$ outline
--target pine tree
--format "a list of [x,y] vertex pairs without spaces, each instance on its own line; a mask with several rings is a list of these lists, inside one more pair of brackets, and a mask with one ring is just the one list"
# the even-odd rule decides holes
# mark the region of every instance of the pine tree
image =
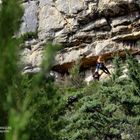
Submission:
[[71,85],[75,87],[80,88],[84,86],[84,82],[82,78],[80,76],[80,71],[81,63],[80,65],[81,61],[79,58],[74,64],[70,70],[69,71],[70,77],[69,82],[71,82]]
[[[1,66],[0,73],[0,126],[4,127],[4,126],[8,127],[8,133],[0,133],[0,139],[2,140],[6,139],[7,140],[24,140],[31,139],[31,136],[40,136],[44,135],[44,139],[51,139],[49,138],[55,139],[55,135],[53,134],[52,127],[52,114],[54,114],[56,108],[55,104],[57,97],[55,100],[56,93],[54,89],[53,84],[46,85],[46,74],[48,74],[51,66],[53,62],[53,57],[55,54],[57,46],[46,44],[47,49],[47,53],[44,57],[44,60],[42,66],[42,71],[37,74],[32,76],[28,75],[22,75],[18,60],[20,60],[19,55],[19,48],[20,40],[14,37],[15,33],[18,31],[20,24],[21,17],[24,12],[20,6],[20,1],[14,0],[3,0],[0,11],[0,68]],[[43,123],[48,125],[44,125],[44,128],[42,128],[42,119],[45,118]],[[41,130],[44,130],[43,133],[34,128],[41,128]],[[36,117],[36,113],[40,117],[41,115],[41,118]],[[31,126],[36,126],[32,129],[28,129],[33,127]],[[34,139],[40,139],[39,137]],[[44,114],[45,111],[47,114]],[[48,109],[47,112],[46,108]]]
[[[16,88],[17,90],[16,84],[17,82],[16,79],[19,80],[19,73],[17,67],[17,55],[18,50],[17,45],[18,47],[18,41],[14,38],[13,37],[15,32],[18,30],[20,19],[22,15],[22,10],[20,6],[19,8],[19,1],[13,0],[14,1],[7,0],[3,0],[1,5],[0,14],[0,68],[1,66],[0,73],[0,92],[1,96],[0,101],[1,110],[0,113],[0,117],[3,119],[0,119],[0,125],[3,126],[8,126],[9,120],[9,116],[10,110],[13,106],[17,107],[17,102],[14,101],[19,97],[15,91],[17,91]],[[4,139],[4,133],[1,133],[1,139]],[[14,85],[15,80],[16,82]],[[17,8],[12,8],[15,7]]]
[[[113,140],[129,139],[138,140],[139,134],[139,117],[140,113],[139,110],[140,106],[139,89],[139,68],[140,68],[138,63],[135,59],[131,57],[132,58],[127,59],[126,63],[122,61],[117,57],[115,60],[115,69],[114,73],[110,79],[106,81],[101,82],[97,82],[83,88],[76,90],[76,89],[65,91],[62,92],[67,93],[64,98],[68,99],[69,96],[73,95],[79,98],[71,104],[67,104],[60,118],[64,121],[64,126],[63,124],[62,129],[60,132],[60,139],[71,140],[93,140],[91,139],[100,140],[105,140],[109,139],[110,140],[115,139]],[[123,70],[127,67],[120,67],[123,65],[128,65],[128,74],[125,78],[120,78],[123,74]],[[69,100],[65,100],[66,104]]]

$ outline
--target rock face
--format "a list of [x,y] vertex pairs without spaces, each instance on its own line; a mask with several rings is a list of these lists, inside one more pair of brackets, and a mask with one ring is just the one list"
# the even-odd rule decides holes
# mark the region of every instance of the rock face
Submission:
[[35,69],[39,68],[41,62],[42,56],[42,52],[44,48],[45,41],[50,41],[55,44],[61,44],[63,49],[60,50],[56,56],[56,61],[54,65],[53,70],[63,74],[68,72],[68,70],[76,60],[80,58],[82,65],[82,69],[89,69],[95,66],[96,60],[99,55],[103,55],[106,60],[112,57],[112,54],[118,53],[123,56],[124,54],[124,49],[130,49],[132,53],[139,53],[138,45],[136,43],[140,38],[140,0],[36,0],[30,1],[23,3],[25,10],[23,18],[23,22],[21,26],[21,34],[25,34],[29,32],[37,32],[38,36],[38,39],[27,40],[22,54],[25,66],[30,66]]
[[36,32],[38,24],[38,20],[37,11],[38,10],[37,3],[36,1],[29,1],[31,2],[27,2],[23,4],[24,9],[25,9],[24,13],[23,18],[22,17],[23,22],[21,26],[21,31],[20,29],[21,34],[23,34],[27,32]]

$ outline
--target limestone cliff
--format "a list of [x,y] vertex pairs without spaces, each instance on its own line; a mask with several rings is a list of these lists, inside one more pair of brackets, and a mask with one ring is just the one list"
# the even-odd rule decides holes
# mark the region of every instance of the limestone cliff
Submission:
[[26,41],[24,46],[25,46],[22,54],[25,66],[29,66],[24,70],[32,72],[39,70],[39,66],[41,62],[42,56],[42,52],[46,41],[50,41],[55,44],[61,44],[63,48],[56,56],[56,61],[52,69],[60,73],[66,73],[73,63],[75,61],[79,58],[81,58],[82,64],[82,69],[89,69],[94,66],[98,55],[103,55],[106,60],[112,57],[112,54],[119,52],[123,57],[125,48],[130,49],[131,52],[139,54],[139,50],[137,42],[140,38],[140,0],[32,0],[28,0],[23,3],[25,10],[23,18],[23,22],[21,26],[20,34],[25,34],[29,32],[33,32],[37,33],[37,38],[32,38]]

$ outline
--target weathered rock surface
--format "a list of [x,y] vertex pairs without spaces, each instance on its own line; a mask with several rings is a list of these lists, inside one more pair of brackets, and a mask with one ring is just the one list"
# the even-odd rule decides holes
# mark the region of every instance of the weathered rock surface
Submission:
[[53,69],[54,70],[61,73],[67,73],[69,69],[76,60],[80,58],[82,63],[82,69],[90,69],[90,67],[95,66],[96,60],[99,55],[103,55],[106,60],[112,57],[112,54],[118,53],[125,56],[124,49],[129,49],[133,53],[139,53],[139,49],[136,43],[140,38],[140,0],[75,0],[34,0],[32,1],[26,2],[23,4],[25,11],[23,18],[23,22],[21,26],[21,33],[34,32],[38,32],[38,38],[34,41],[30,40],[26,43],[22,54],[24,59],[23,63],[26,65],[31,65],[32,67],[39,68],[42,58],[42,53],[44,49],[44,45],[46,41],[50,41],[55,44],[61,44],[63,49],[58,52],[55,59],[56,59]]
[[37,14],[38,10],[37,3],[36,1],[29,1],[31,2],[27,2],[23,4],[24,9],[25,9],[24,13],[23,18],[22,17],[23,23],[21,24],[21,28],[20,30],[21,34],[23,34],[29,32],[36,32],[38,24],[38,18]]

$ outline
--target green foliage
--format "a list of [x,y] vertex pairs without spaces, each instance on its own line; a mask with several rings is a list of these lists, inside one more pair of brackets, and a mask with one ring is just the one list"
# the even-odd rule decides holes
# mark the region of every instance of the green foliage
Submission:
[[46,51],[44,51],[44,60],[42,64],[42,71],[38,74],[34,75],[31,77],[27,75],[22,75],[17,65],[19,50],[18,52],[19,40],[13,38],[14,34],[18,29],[21,16],[23,12],[19,5],[19,1],[15,0],[3,0],[0,12],[0,30],[1,28],[0,37],[0,88],[0,126],[8,126],[12,129],[5,135],[4,133],[0,133],[0,140],[25,140],[29,139],[34,140],[87,140],[119,140],[124,139],[135,140],[139,140],[140,135],[139,131],[140,127],[140,65],[137,60],[130,55],[127,55],[127,60],[124,62],[128,69],[127,76],[128,77],[120,78],[123,74],[124,67],[122,67],[122,61],[116,56],[115,63],[116,68],[113,75],[109,80],[101,82],[94,82],[87,86],[84,85],[79,73],[80,64],[78,61],[76,64],[70,71],[70,79],[71,85],[65,86],[54,83],[50,81],[46,82],[46,76],[49,72],[54,61],[53,57],[56,51],[59,47],[48,44],[46,46]]
[[57,111],[57,106],[59,102],[59,95],[56,94],[56,90],[53,86],[52,83],[47,84],[45,83],[41,83],[44,84],[39,91],[34,94],[34,96],[31,102],[31,106],[33,107],[32,111],[33,111],[32,117],[30,118],[30,122],[28,125],[28,131],[31,133],[30,138],[32,140],[38,140],[42,139],[44,140],[46,139],[53,140],[57,139],[56,136],[54,129],[55,123],[54,125],[55,118]]
[[80,65],[80,59],[78,59],[73,66],[69,71],[70,75],[69,84],[68,86],[71,86],[69,85],[76,87],[76,88],[80,88],[84,86],[85,84],[83,80],[80,75],[80,67],[81,63]]
[[[57,110],[59,109],[59,105],[60,95],[57,94],[57,87],[54,87],[54,83],[53,83],[47,79],[44,78],[48,78],[46,76],[49,72],[52,66],[53,61],[54,63],[54,57],[52,56],[55,56],[56,52],[59,48],[58,46],[50,45],[52,44],[48,44],[46,45],[46,49],[44,52],[44,58],[42,64],[42,70],[39,74],[34,76],[32,79],[31,85],[34,86],[31,91],[33,92],[33,95],[30,104],[31,107],[32,105],[32,114],[30,118],[30,123],[28,123],[27,129],[30,133],[30,139],[33,140],[40,140],[40,139],[44,140],[49,139],[49,140],[53,140],[57,139],[54,127],[55,127],[55,117],[57,117]],[[37,83],[35,85],[34,83],[37,79]],[[47,84],[46,81],[46,79],[47,80]]]
[[[67,99],[71,96],[76,96],[78,99],[70,104],[66,105],[65,109],[63,109],[63,112],[60,118],[62,119],[64,124],[61,130],[59,139],[64,140],[91,140],[93,139],[98,140],[115,139],[113,140],[129,139],[138,140],[139,133],[140,113],[140,99],[139,92],[140,94],[139,78],[140,80],[139,74],[140,64],[130,55],[125,64],[123,61],[123,65],[128,65],[128,73],[126,78],[120,78],[123,74],[124,67],[122,67],[122,62],[119,57],[115,58],[115,66],[116,68],[112,78],[107,81],[101,82],[97,82],[83,88],[75,89],[71,90],[66,88],[63,92],[65,93],[65,98]],[[67,103],[69,101],[63,100]],[[129,131],[128,126],[130,129]]]
[[114,80],[120,77],[123,73],[124,72],[122,72],[124,67],[123,66],[121,58],[117,55],[117,56],[114,57],[113,62],[113,63],[115,67],[114,73],[112,75],[112,80]]
[[137,46],[140,46],[140,41],[139,39],[136,43]]
[[[19,25],[20,16],[22,15],[22,9],[18,6],[19,2],[17,1],[5,1],[3,0],[2,5],[2,7],[0,13],[0,26],[1,30],[0,35],[0,68],[1,66],[0,73],[0,91],[1,97],[0,106],[1,106],[0,110],[0,114],[1,118],[0,123],[1,126],[7,126],[11,127],[11,129],[9,133],[7,133],[6,139],[8,140],[15,139],[19,139],[19,137],[24,140],[24,133],[22,136],[21,133],[26,124],[25,120],[28,120],[29,113],[28,111],[24,112],[26,107],[25,103],[20,103],[21,99],[20,95],[18,93],[20,88],[22,87],[21,83],[21,79],[19,75],[20,75],[17,68],[17,52],[18,54],[17,46],[19,45],[17,40],[16,39],[12,39],[12,37],[17,30]],[[0,138],[4,140],[4,133],[1,133]],[[15,7],[16,5],[16,8],[12,8]]]
[[61,46],[53,45],[50,43],[49,42],[46,46],[46,48],[43,55],[44,56],[42,64],[42,67],[45,72],[45,73],[51,70],[52,67],[54,63],[55,62],[54,57],[55,56],[57,51],[60,50]]
[[138,89],[139,91],[140,89],[140,85],[139,87],[140,81],[140,72],[139,74],[140,68],[140,64],[138,63],[138,59],[137,61],[132,55],[127,55],[127,61],[128,75],[129,76],[132,83],[134,83],[134,84]]
[[76,61],[74,65],[70,70],[70,75],[74,78],[78,76],[79,75],[80,65],[80,59]]
[[5,40],[6,40],[10,39],[19,28],[20,25],[19,25],[21,17],[23,13],[23,10],[22,12],[21,7],[19,7],[20,0],[16,1],[18,0],[2,0],[2,2],[0,14],[0,27],[1,31],[0,33],[0,37],[1,41],[0,39],[1,45],[3,41],[4,44]]
[[37,31],[35,32],[28,32],[22,35],[21,38],[24,42],[25,41],[38,38],[38,32]]
[[[0,12],[0,58],[0,98],[0,126],[5,126],[11,128],[8,133],[0,133],[0,139],[2,140],[6,139],[7,140],[24,140],[31,139],[30,137],[38,136],[36,139],[39,139],[40,134],[40,138],[44,133],[47,134],[42,137],[45,139],[49,139],[53,137],[53,133],[51,130],[49,123],[51,124],[51,114],[54,114],[53,109],[55,109],[55,105],[53,100],[56,94],[55,90],[53,90],[53,84],[46,85],[45,79],[45,75],[49,72],[53,58],[52,58],[55,53],[56,48],[52,45],[47,45],[47,53],[42,66],[42,71],[38,74],[31,77],[27,75],[22,75],[18,66],[19,54],[18,46],[21,42],[13,37],[19,28],[19,25],[22,14],[23,13],[19,3],[21,1],[13,0],[3,0]],[[44,113],[46,107],[47,109],[47,116],[44,120],[43,124],[48,123],[41,129],[42,122],[43,117],[45,118]],[[38,112],[42,113],[37,115],[39,118],[35,116]],[[31,129],[35,126],[34,128],[41,128],[39,129]],[[35,132],[39,132],[36,135]],[[42,118],[40,119],[40,115]]]

